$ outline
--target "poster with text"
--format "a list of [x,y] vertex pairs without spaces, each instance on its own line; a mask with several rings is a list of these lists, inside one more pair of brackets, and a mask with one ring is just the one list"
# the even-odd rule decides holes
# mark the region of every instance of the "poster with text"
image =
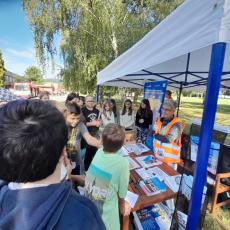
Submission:
[[153,122],[155,121],[160,114],[161,112],[161,108],[164,101],[165,95],[166,90],[168,83],[167,81],[158,81],[154,82],[149,82],[145,83],[144,88],[144,98],[149,100],[151,108],[153,112]]

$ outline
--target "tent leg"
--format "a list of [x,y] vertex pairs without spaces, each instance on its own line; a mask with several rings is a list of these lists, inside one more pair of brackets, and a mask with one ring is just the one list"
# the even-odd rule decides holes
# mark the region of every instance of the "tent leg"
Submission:
[[177,116],[178,118],[180,106],[181,98],[182,91],[183,87],[183,85],[181,82],[179,91],[178,104],[177,112]]
[[96,103],[100,102],[99,101],[100,93],[100,87],[101,86],[97,85],[96,90]]
[[193,185],[190,202],[189,209],[188,219],[187,223],[186,230],[193,230],[198,229],[199,222],[199,218],[201,213],[201,208],[203,189],[206,182],[208,160],[212,138],[212,134],[215,118],[218,97],[223,66],[225,53],[226,45],[225,43],[217,43],[212,46],[212,52],[209,73],[208,83],[206,93],[206,97],[202,120],[200,137],[199,142],[197,158],[195,169]]

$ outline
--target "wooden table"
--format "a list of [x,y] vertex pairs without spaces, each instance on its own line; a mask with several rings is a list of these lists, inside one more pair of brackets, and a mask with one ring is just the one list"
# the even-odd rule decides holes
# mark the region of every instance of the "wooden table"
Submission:
[[[139,195],[139,196],[134,208],[133,207],[132,211],[137,211],[143,208],[147,207],[156,203],[159,203],[165,201],[169,199],[176,198],[177,193],[174,193],[166,184],[167,190],[164,192],[162,192],[158,194],[150,196],[145,195],[143,191],[136,185],[140,177],[136,172],[135,169],[130,171],[130,179],[129,188],[128,190],[135,193]],[[154,167],[158,167],[163,171],[170,176],[173,176],[178,175],[178,172],[171,168],[171,167],[164,163],[163,162],[162,165],[160,165]],[[128,230],[129,228],[129,216],[122,216],[122,230]],[[135,160],[136,155],[134,154],[130,154],[130,158],[131,157]],[[146,153],[140,156],[149,155],[152,153]]]

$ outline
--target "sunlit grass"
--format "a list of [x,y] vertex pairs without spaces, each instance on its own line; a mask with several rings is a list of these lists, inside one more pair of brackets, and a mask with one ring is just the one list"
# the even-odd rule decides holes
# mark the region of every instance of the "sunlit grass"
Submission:
[[207,212],[204,223],[203,228],[203,230],[230,230],[230,209],[225,207],[224,209],[223,207],[218,209],[212,214],[211,214]]
[[[186,124],[186,127],[185,132],[188,133],[193,119],[196,118],[200,119],[202,118],[203,110],[203,99],[201,98],[187,97],[182,97],[181,101],[179,117],[180,116]],[[226,126],[230,127],[230,99],[220,99],[218,100],[218,104],[215,122],[217,124]],[[228,135],[226,139],[225,143],[230,144],[230,135]]]

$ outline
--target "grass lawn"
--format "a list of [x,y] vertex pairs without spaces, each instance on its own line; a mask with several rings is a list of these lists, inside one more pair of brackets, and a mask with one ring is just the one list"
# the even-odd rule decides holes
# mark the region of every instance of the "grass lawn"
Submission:
[[207,211],[203,227],[204,230],[230,230],[230,209],[228,208],[218,208],[214,214],[207,213],[209,212]]
[[[183,120],[186,124],[186,130],[184,131],[188,132],[192,121],[195,118],[201,119],[202,118],[203,108],[203,99],[201,98],[186,97],[182,97],[181,102],[179,115],[181,116]],[[218,102],[218,106],[217,110],[215,123],[218,124],[230,127],[230,99],[219,99]],[[230,144],[230,138],[228,134],[227,143]]]

